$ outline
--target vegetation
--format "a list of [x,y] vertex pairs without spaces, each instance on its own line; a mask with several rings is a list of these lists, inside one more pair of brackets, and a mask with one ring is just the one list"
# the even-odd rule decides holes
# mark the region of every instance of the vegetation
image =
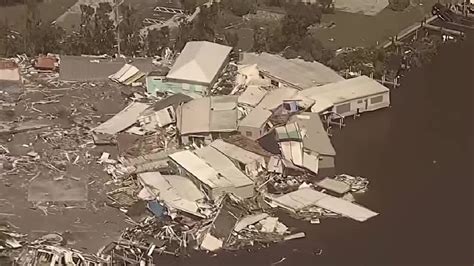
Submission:
[[[0,6],[11,6],[15,5],[24,4],[28,1],[30,0],[0,0]],[[36,2],[43,2],[43,0],[33,0]]]
[[410,0],[389,0],[389,7],[393,10],[398,11],[402,11],[406,9],[410,4]]
[[353,72],[359,72],[365,75],[369,75],[373,73],[375,77],[380,77],[384,74],[384,71],[387,59],[387,55],[383,49],[373,47],[369,48],[364,48],[360,48],[352,49],[343,52],[330,59],[327,63],[329,66],[337,71],[351,70]]
[[[28,55],[36,55],[40,53],[44,54],[49,52],[58,53],[63,53],[76,55],[81,54],[114,54],[116,51],[116,27],[110,16],[113,7],[108,3],[100,3],[97,8],[84,5],[81,6],[81,28],[76,32],[67,34],[63,29],[52,24],[43,23],[40,18],[36,0],[26,0],[27,14],[25,20],[25,30],[21,33],[16,32],[11,29],[7,21],[0,22],[0,54],[4,56],[12,56],[16,54],[26,53]],[[121,7],[122,15],[123,19],[119,27],[122,41],[122,52],[128,55],[137,55],[141,52],[142,46],[142,42],[139,35],[139,30],[141,27],[141,22],[136,19],[135,10],[128,7]]]
[[241,0],[237,1],[233,0],[222,0],[221,3],[222,8],[231,11],[234,15],[238,16],[242,16],[251,13],[255,13],[257,5],[255,0]]
[[[254,45],[254,49],[259,52],[265,51],[275,53],[281,53],[287,58],[294,58],[299,57],[310,62],[316,60],[326,64],[334,55],[333,51],[326,49],[318,39],[318,38],[310,34],[308,30],[309,27],[320,22],[322,15],[322,9],[320,5],[309,5],[301,3],[295,4],[287,4],[283,5],[285,9],[286,14],[280,23],[278,23],[255,27]],[[276,5],[281,5],[281,2],[270,2]]]
[[170,46],[170,29],[167,27],[161,27],[163,28],[153,30],[149,32],[147,37],[146,46],[147,55],[150,56],[162,54],[162,53],[165,48]]

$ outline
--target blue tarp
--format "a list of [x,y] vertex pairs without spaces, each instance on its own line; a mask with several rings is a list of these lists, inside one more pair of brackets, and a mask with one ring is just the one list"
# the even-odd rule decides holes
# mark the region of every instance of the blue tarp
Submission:
[[148,209],[157,217],[159,218],[163,218],[167,213],[166,207],[161,203],[156,200],[152,201],[149,201],[147,204]]

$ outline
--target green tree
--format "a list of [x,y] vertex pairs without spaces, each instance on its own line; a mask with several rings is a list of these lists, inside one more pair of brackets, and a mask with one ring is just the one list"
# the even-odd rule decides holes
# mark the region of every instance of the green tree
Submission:
[[226,42],[225,44],[229,46],[236,47],[238,43],[239,39],[238,34],[235,30],[229,30],[224,33]]
[[237,16],[242,16],[250,13],[254,13],[256,10],[256,1],[254,0],[237,0],[239,1],[231,0],[222,0],[220,4],[221,4],[223,8],[229,10],[234,14]]
[[129,6],[121,6],[121,15],[124,17],[119,26],[120,36],[122,40],[121,45],[121,49],[123,54],[136,56],[142,51],[143,47],[143,43],[140,35],[140,31],[142,24],[137,15],[136,10]]
[[389,0],[389,7],[393,10],[398,11],[402,11],[406,9],[410,4],[410,0]]
[[319,23],[322,15],[321,9],[316,5],[307,5],[300,2],[296,4],[288,4],[285,8],[287,13],[282,21],[282,32],[287,39],[287,45],[293,46],[297,46],[303,38],[307,35],[308,27],[316,23]]
[[24,48],[25,52],[31,55],[35,53],[36,49],[36,45],[38,41],[37,39],[38,35],[37,33],[41,23],[40,18],[38,6],[36,0],[26,0],[25,4],[26,4],[25,30],[24,37]]
[[319,0],[318,2],[321,7],[322,12],[328,14],[334,13],[334,0]]
[[[71,42],[70,48],[74,47],[77,43],[78,53],[81,54],[94,54],[95,50],[94,35],[94,16],[95,10],[91,6],[85,5],[80,5],[81,13],[81,25],[80,30],[78,35],[71,35],[69,41],[74,41],[74,44]],[[77,39],[72,39],[77,36]]]
[[93,41],[94,46],[93,53],[96,54],[110,54],[114,53],[114,47],[116,42],[115,33],[115,27],[113,22],[110,17],[112,10],[110,3],[99,3],[99,7],[95,9],[94,22]]
[[13,31],[11,29],[9,25],[7,20],[3,21],[0,21],[0,57],[10,57],[24,52],[23,47],[24,47],[23,42],[21,35],[17,34]]
[[149,56],[153,56],[162,53],[163,49],[170,46],[170,31],[169,27],[162,27],[162,28],[149,31],[147,37],[147,53]]
[[320,40],[316,37],[312,35],[307,35],[309,36],[304,37],[298,46],[300,53],[305,55],[304,59],[308,61],[317,61],[325,64],[334,57],[334,51],[323,46]]
[[278,53],[282,51],[287,46],[286,41],[287,43],[287,37],[282,34],[282,28],[281,24],[275,23],[277,24],[270,24],[263,27],[258,27],[258,26],[254,28],[254,50],[258,52],[265,52]]
[[47,24],[41,24],[37,29],[35,36],[36,44],[33,46],[35,47],[34,54],[36,54],[58,53],[61,51],[61,44],[63,37],[66,34],[62,28],[53,25]]
[[193,12],[198,5],[198,1],[196,0],[181,0],[181,5],[182,3],[183,9],[187,12]]

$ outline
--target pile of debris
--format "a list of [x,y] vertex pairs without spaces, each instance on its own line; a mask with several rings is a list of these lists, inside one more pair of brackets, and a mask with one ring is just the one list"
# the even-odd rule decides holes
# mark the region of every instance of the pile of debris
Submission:
[[[28,200],[47,215],[52,208],[63,210],[78,202],[96,212],[107,206],[121,210],[130,226],[122,231],[121,236],[102,248],[96,257],[63,247],[65,241],[58,235],[49,235],[31,243],[23,242],[23,236],[0,226],[0,247],[4,250],[23,249],[17,260],[24,264],[44,262],[61,263],[130,264],[152,263],[155,254],[184,255],[195,249],[210,251],[266,246],[278,242],[305,237],[304,233],[285,225],[276,214],[278,209],[315,224],[328,217],[347,217],[362,222],[378,214],[355,203],[353,194],[367,191],[368,179],[343,174],[335,176],[335,151],[319,114],[309,112],[315,100],[300,96],[298,89],[277,87],[260,77],[257,66],[242,68],[230,64],[219,78],[205,78],[218,81],[210,93],[225,95],[195,98],[194,93],[163,93],[161,97],[145,93],[142,88],[145,71],[134,65],[102,58],[94,59],[75,58],[64,64],[51,55],[46,58],[41,56],[34,65],[25,58],[20,65],[21,71],[26,77],[24,98],[14,103],[23,113],[0,125],[0,134],[7,140],[0,142],[0,158],[4,171],[0,177],[27,176],[15,179],[19,188],[28,187]],[[95,69],[102,64],[110,67],[101,73],[85,73],[91,77],[116,81],[59,81],[55,70],[74,67],[74,62],[84,62]],[[21,136],[22,151],[12,151],[13,142]],[[167,82],[168,89],[179,85],[177,80]],[[182,90],[191,90],[189,86],[180,84]]]

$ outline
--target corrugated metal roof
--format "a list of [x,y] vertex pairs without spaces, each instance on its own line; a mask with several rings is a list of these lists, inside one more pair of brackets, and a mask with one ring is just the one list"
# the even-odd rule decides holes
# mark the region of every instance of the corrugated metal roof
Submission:
[[303,164],[303,146],[301,142],[293,141],[284,141],[286,142],[281,142],[279,143],[281,151],[281,153],[284,159],[291,161],[293,163],[298,166],[302,166]]
[[231,182],[224,178],[220,177],[219,173],[209,165],[202,159],[192,152],[187,150],[186,151],[182,151],[170,155],[170,158],[202,182],[212,188],[223,187],[228,187],[233,185]]
[[169,106],[173,106],[176,111],[176,108],[179,104],[188,102],[192,100],[193,100],[193,98],[187,95],[179,93],[172,95],[157,102],[152,105],[153,110],[158,111],[163,109]]
[[262,100],[268,92],[260,86],[256,85],[249,85],[245,91],[239,96],[238,101],[239,104],[245,104],[254,107],[258,105]]
[[295,212],[308,207],[317,206],[356,220],[361,222],[379,214],[366,208],[348,201],[320,192],[310,188],[303,188],[278,197],[274,197],[270,196],[273,202],[282,207],[286,208]]
[[182,105],[177,113],[178,121],[178,128],[181,134],[203,133],[214,132],[231,132],[237,130],[237,119],[238,115],[237,104],[237,96],[213,96],[193,100]]
[[389,92],[389,89],[384,86],[376,81],[366,76],[361,76],[354,78],[345,80],[334,83],[308,89],[301,91],[299,95],[313,99],[316,101],[322,98],[327,100],[335,104],[341,103],[355,99],[361,98],[373,95],[385,93]]
[[347,184],[343,182],[339,181],[329,178],[324,178],[324,179],[318,182],[317,185],[318,186],[322,188],[330,190],[336,192],[340,194],[343,194],[350,191],[350,186]]
[[298,140],[298,141],[302,140],[302,136],[300,132],[300,129],[297,123],[289,123],[287,125],[275,128],[276,136],[278,141],[294,140]]
[[286,59],[280,56],[266,53],[257,54],[253,53],[243,53],[243,59],[240,63],[245,65],[256,64],[260,70],[266,72],[275,77],[292,84],[302,89],[306,89],[315,86],[323,85],[339,81],[344,80],[337,72],[318,62],[308,62],[301,59]]
[[279,88],[271,91],[264,97],[258,105],[257,107],[268,110],[272,110],[278,107],[282,104],[284,100],[294,100],[298,93],[297,89],[286,87],[282,87],[284,88]]
[[136,122],[141,113],[149,107],[149,105],[144,103],[133,102],[120,112],[114,116],[110,119],[93,129],[94,132],[112,135],[122,131],[131,126]]
[[225,142],[235,145],[253,153],[263,156],[265,160],[269,159],[272,155],[271,153],[267,151],[259,145],[259,143],[253,140],[239,134],[235,134],[237,135],[230,136],[229,138],[226,138]]
[[232,186],[236,187],[240,187],[249,185],[253,184],[253,181],[239,170],[230,159],[216,149],[210,146],[207,146],[202,148],[195,151],[196,154],[206,162],[221,175],[220,180],[226,179],[225,183],[229,182]]
[[248,127],[259,128],[263,126],[268,120],[272,114],[270,111],[258,108],[255,108],[245,117],[239,122],[239,127]]
[[275,198],[271,198],[273,202],[281,206],[296,212],[302,209],[315,205],[317,201],[327,196],[328,195],[310,188],[303,188],[298,190],[297,190]]
[[245,164],[250,164],[255,162],[259,163],[263,165],[265,164],[265,158],[262,156],[244,149],[235,145],[228,143],[220,139],[214,141],[209,145],[211,146],[219,151],[228,157]]
[[204,194],[196,187],[192,181],[185,177],[179,176],[164,176],[157,172],[147,172],[138,174],[138,177],[144,187],[153,195],[163,201],[170,207],[174,208],[200,216],[202,216],[198,213],[199,207],[195,201],[205,198]]
[[193,42],[188,42],[177,59],[167,76],[168,79],[188,81],[209,84],[212,82],[228,56],[232,49],[231,47],[205,41],[191,41]]
[[328,196],[321,199],[316,203],[317,206],[331,211],[353,219],[360,222],[366,221],[366,220],[379,214],[364,207],[345,200],[343,199],[327,195]]
[[318,153],[324,155],[335,156],[336,152],[318,114],[316,113],[301,113],[303,114],[296,115],[290,118],[290,123],[297,123],[301,133],[303,141],[304,148]]

